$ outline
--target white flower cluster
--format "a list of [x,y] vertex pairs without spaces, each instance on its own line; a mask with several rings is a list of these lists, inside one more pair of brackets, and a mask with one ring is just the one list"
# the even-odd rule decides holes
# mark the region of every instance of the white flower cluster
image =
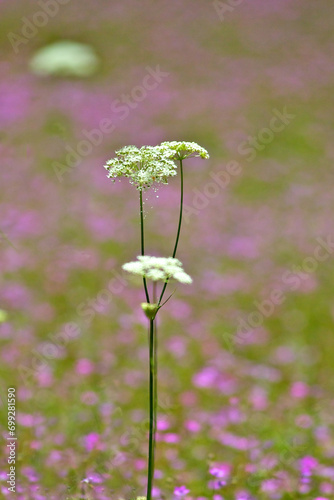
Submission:
[[170,142],[165,142],[161,143],[161,147],[166,149],[166,151],[170,150],[173,152],[172,157],[177,160],[185,159],[191,156],[198,156],[204,159],[208,159],[209,155],[208,151],[194,142],[184,142],[172,141]]
[[139,149],[135,146],[126,146],[116,152],[116,157],[107,161],[105,167],[108,172],[108,177],[114,181],[118,177],[124,176],[129,178],[131,183],[137,186],[138,189],[150,188],[154,183],[159,183],[168,184],[168,177],[176,176],[176,166],[173,160],[182,160],[194,156],[198,156],[205,159],[210,158],[207,150],[193,142],[182,142],[172,141],[170,142],[164,142],[157,146],[144,146]]
[[148,279],[155,281],[161,280],[166,282],[167,280],[172,278],[182,283],[188,284],[192,283],[191,277],[187,274],[185,272],[182,267],[182,263],[177,259],[171,257],[167,258],[148,256],[138,256],[136,261],[127,263],[122,266],[123,269],[131,273],[142,276]]
[[152,184],[157,183],[168,184],[168,177],[176,175],[176,166],[172,158],[172,154],[170,150],[166,148],[148,146],[144,146],[139,149],[135,146],[126,146],[116,152],[117,157],[108,161],[105,166],[108,172],[108,178],[114,179],[123,176],[129,178],[131,183],[137,186],[138,189],[149,188]]

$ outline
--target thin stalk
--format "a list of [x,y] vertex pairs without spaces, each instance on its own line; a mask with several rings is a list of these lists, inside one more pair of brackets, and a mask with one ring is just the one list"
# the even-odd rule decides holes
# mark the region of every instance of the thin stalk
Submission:
[[[143,257],[145,252],[144,239],[144,221],[143,206],[142,189],[139,190],[140,196],[140,212],[141,232],[141,254]],[[147,303],[150,303],[149,295],[147,286],[146,279],[147,278],[143,277],[143,281]]]
[[[181,185],[180,190],[181,188],[180,201],[180,206],[179,219],[177,232],[176,239],[172,256],[174,258],[176,254],[180,235],[182,222],[183,208],[183,199],[184,187],[183,170],[182,159],[180,159],[180,169]],[[159,306],[161,302],[163,297],[168,283],[168,279],[167,279],[163,287],[159,300],[158,304]]]
[[177,249],[180,235],[182,221],[183,209],[183,196],[184,190],[183,185],[184,181],[183,176],[183,170],[182,159],[180,159],[180,169],[181,183],[180,204],[180,209],[178,227],[176,239],[174,248],[172,256],[174,258],[176,254]]
[[154,462],[155,440],[155,424],[156,420],[155,413],[155,400],[154,402],[155,390],[154,384],[155,376],[155,367],[154,344],[154,320],[150,320],[149,333],[149,402],[149,443],[148,466],[147,492],[146,496],[147,500],[152,500],[152,490],[154,474]]
[[154,323],[154,430],[153,459],[154,465],[155,463],[155,456],[156,442],[157,420],[158,397],[158,383],[157,385],[158,377],[158,356],[157,354],[158,350],[158,346],[157,323],[157,318],[155,318]]

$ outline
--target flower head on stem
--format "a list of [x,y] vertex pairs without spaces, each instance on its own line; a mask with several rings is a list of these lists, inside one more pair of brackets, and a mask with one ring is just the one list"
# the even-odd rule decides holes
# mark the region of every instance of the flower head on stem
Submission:
[[[148,457],[147,492],[146,497],[138,497],[137,500],[152,500],[153,483],[154,477],[158,398],[158,382],[157,373],[158,367],[157,344],[158,340],[157,335],[156,316],[159,310],[171,298],[172,294],[162,304],[162,299],[169,281],[171,279],[187,284],[193,283],[191,277],[183,270],[182,263],[175,257],[180,235],[183,210],[183,160],[192,157],[209,158],[209,154],[204,148],[193,142],[164,142],[158,146],[144,146],[139,149],[135,146],[126,146],[116,152],[116,158],[107,161],[105,167],[108,172],[108,177],[114,181],[119,177],[128,177],[131,183],[135,185],[139,191],[141,236],[141,254],[135,261],[124,264],[123,269],[131,273],[142,277],[146,297],[146,301],[141,306],[149,321],[149,329],[148,333],[149,343],[149,434]],[[176,161],[180,162],[180,181],[181,189],[179,219],[172,257],[165,258],[145,255],[143,203],[143,191],[157,183],[168,184],[168,178],[176,175]],[[178,498],[187,495],[190,491],[184,486],[175,489],[174,493]],[[146,280],[153,280],[153,301],[150,300]],[[163,282],[162,290],[158,300],[156,296],[156,285],[158,280]]]
[[173,155],[171,150],[167,148],[159,146],[144,146],[139,149],[135,146],[131,145],[124,147],[116,152],[116,157],[107,161],[105,167],[108,172],[107,177],[114,181],[118,177],[128,177],[131,184],[133,184],[139,189],[145,189],[149,188],[156,183],[160,183],[167,184],[169,177],[176,175],[176,166],[172,158]]
[[155,281],[161,280],[165,282],[170,279],[174,279],[185,284],[192,284],[192,278],[183,270],[181,262],[177,259],[170,257],[166,258],[162,257],[144,256],[138,256],[136,261],[130,262],[123,265],[122,268],[126,271],[146,278]]
[[204,159],[208,159],[209,155],[208,151],[194,142],[185,142],[171,141],[169,142],[165,142],[161,143],[160,147],[165,150],[170,152],[171,157],[176,160],[182,160],[191,157],[200,157]]

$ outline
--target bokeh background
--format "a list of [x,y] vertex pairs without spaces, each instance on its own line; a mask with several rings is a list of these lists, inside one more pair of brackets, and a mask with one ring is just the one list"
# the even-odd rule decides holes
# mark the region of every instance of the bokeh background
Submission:
[[[63,1],[0,1],[1,82],[0,89],[1,162],[0,185],[1,424],[3,437],[0,469],[2,498],[7,498],[6,388],[17,387],[18,467],[16,499],[132,499],[145,493],[147,445],[147,324],[139,305],[144,296],[139,284],[121,273],[121,265],[139,254],[138,193],[126,180],[111,184],[102,165],[122,145],[154,145],[167,140],[195,141],[209,150],[210,160],[188,160],[185,167],[185,198],[186,210],[178,256],[195,282],[191,287],[181,285],[161,313],[159,327],[159,425],[154,498],[172,500],[181,485],[190,491],[181,498],[202,500],[329,499],[334,496],[333,383],[333,144],[334,8],[331,0],[157,1]],[[147,254],[171,254],[178,216],[179,177],[145,197]],[[82,73],[79,58],[73,57],[66,74],[57,72],[57,64],[48,55],[44,75],[31,63],[42,48],[63,40],[80,43],[93,52]]]

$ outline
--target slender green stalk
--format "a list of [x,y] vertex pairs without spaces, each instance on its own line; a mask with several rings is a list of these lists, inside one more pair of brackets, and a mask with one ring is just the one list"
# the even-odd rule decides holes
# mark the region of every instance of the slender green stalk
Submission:
[[183,196],[184,190],[183,186],[184,182],[183,175],[183,170],[182,159],[180,159],[180,171],[181,183],[180,204],[180,209],[178,227],[177,233],[176,240],[172,256],[174,258],[176,254],[177,249],[180,235],[182,221],[183,209]]
[[157,318],[155,318],[154,323],[154,422],[153,445],[153,461],[155,465],[155,455],[156,443],[157,421],[158,396],[158,353],[158,346],[157,323]]
[[[141,232],[141,255],[144,255],[145,251],[144,242],[144,223],[143,206],[142,189],[139,190],[140,196],[140,212]],[[150,302],[147,285],[145,276],[144,278],[143,276],[143,281],[147,303],[151,303]]]
[[[180,205],[179,219],[177,232],[176,239],[172,256],[174,258],[176,254],[177,249],[180,235],[182,222],[183,208],[183,199],[184,187],[183,170],[182,159],[180,159],[180,170],[181,184]],[[160,296],[158,304],[160,305],[161,302],[165,292],[168,283],[168,279],[164,285]]]
[[155,415],[155,400],[154,402],[155,390],[154,384],[155,376],[155,367],[154,344],[154,320],[150,320],[149,333],[149,403],[149,444],[148,467],[147,492],[146,496],[147,500],[152,500],[152,490],[154,474],[155,429],[156,416]]

